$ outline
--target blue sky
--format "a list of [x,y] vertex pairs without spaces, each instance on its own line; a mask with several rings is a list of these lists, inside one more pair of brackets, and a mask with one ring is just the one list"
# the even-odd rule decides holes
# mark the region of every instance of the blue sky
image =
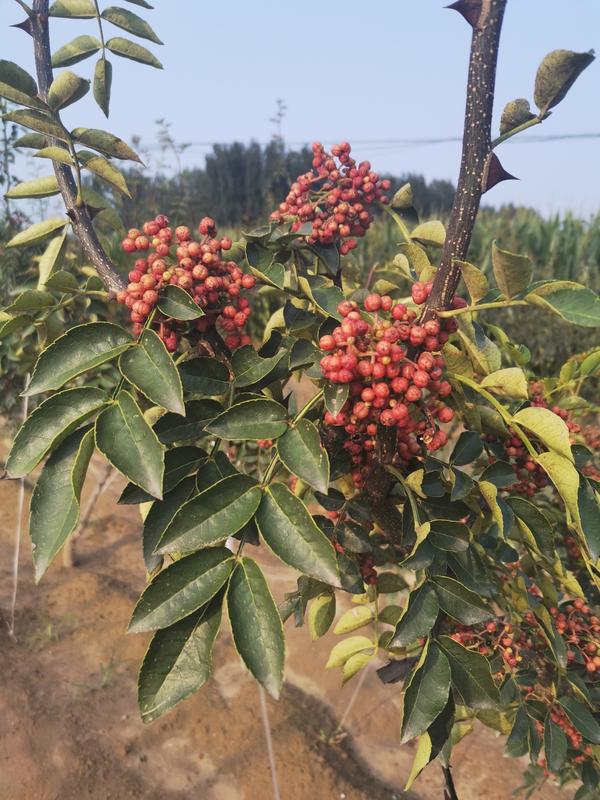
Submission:
[[[194,0],[157,0],[152,13],[126,3],[122,4],[148,18],[165,44],[162,48],[150,45],[166,68],[161,72],[116,57],[111,118],[107,122],[89,97],[64,114],[67,124],[106,128],[128,140],[137,133],[150,154],[150,169],[157,165],[155,120],[162,116],[171,122],[174,139],[187,142],[267,141],[272,134],[276,98],[283,98],[288,107],[282,132],[288,143],[346,139],[351,142],[461,136],[470,29],[458,13],[444,9],[441,0],[346,0],[342,3],[226,0],[211,4]],[[547,214],[569,210],[588,216],[600,209],[600,58],[585,71],[566,99],[544,124],[501,147],[498,152],[506,169],[521,179],[496,186],[485,199],[490,203],[527,203]],[[532,99],[535,71],[543,55],[554,48],[600,51],[600,0],[509,0],[502,35],[496,94],[496,127],[504,103],[518,96]],[[379,171],[424,173],[427,177],[456,179],[460,154],[459,143],[431,145],[355,145],[359,158],[369,158]],[[21,31],[6,28],[24,16],[15,2],[0,1],[0,56],[32,69],[31,42]],[[96,33],[93,21],[59,21],[52,24],[53,50],[81,33]],[[596,139],[534,143],[532,137],[596,132]],[[184,164],[202,163],[207,147],[195,145],[185,152]],[[94,65],[90,59],[71,68],[88,77]],[[121,31],[106,23],[106,35],[120,35]]]

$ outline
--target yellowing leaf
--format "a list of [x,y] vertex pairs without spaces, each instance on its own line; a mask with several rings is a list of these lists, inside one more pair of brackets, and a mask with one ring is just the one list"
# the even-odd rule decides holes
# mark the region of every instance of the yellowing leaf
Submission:
[[454,263],[458,265],[461,271],[461,275],[471,298],[475,304],[486,295],[489,287],[487,279],[485,275],[479,268],[467,261],[455,260]]
[[373,612],[370,605],[358,605],[346,611],[338,621],[333,632],[336,634],[345,634],[353,631],[369,623],[373,620]]
[[428,733],[424,733],[419,738],[417,748],[409,776],[404,789],[405,792],[409,790],[418,776],[429,762],[432,750],[432,744],[431,739]]
[[368,653],[360,652],[350,657],[342,667],[343,685],[361,670],[373,659],[374,655]]
[[580,519],[578,505],[579,475],[571,461],[556,452],[547,452],[538,455],[538,462],[546,472],[562,498],[573,520],[580,526]]
[[526,400],[529,398],[527,381],[523,370],[517,367],[512,367],[498,370],[484,377],[481,382],[481,386],[488,389],[498,396],[521,398]]
[[497,285],[504,296],[509,299],[517,294],[527,287],[531,281],[533,266],[531,260],[526,256],[499,249],[494,241],[492,248],[492,266]]
[[568,429],[563,419],[548,409],[537,407],[529,407],[521,410],[513,416],[514,422],[530,431],[551,450],[557,453],[570,461],[573,461]]
[[352,636],[336,644],[332,650],[326,665],[326,669],[337,667],[341,667],[351,656],[362,651],[373,651],[375,647],[373,641],[365,636]]

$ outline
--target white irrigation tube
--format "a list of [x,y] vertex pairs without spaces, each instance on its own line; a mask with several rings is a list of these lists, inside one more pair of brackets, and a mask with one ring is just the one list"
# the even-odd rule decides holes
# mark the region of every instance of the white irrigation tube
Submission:
[[274,800],[281,800],[280,792],[277,775],[275,758],[274,753],[267,704],[265,691],[260,684],[258,687],[260,702],[261,714],[267,749],[269,765],[270,768]]
[[[25,496],[25,476],[19,479],[19,488],[17,508],[17,517],[15,529],[15,535],[12,570],[12,577],[13,581],[10,606],[9,617],[7,624],[9,637],[16,642],[15,629],[15,618],[19,573],[20,548],[22,529],[22,524]],[[24,421],[27,418],[29,397],[24,396],[22,406],[22,415]],[[29,383],[29,374],[26,375],[25,382],[25,390]]]
[[371,665],[369,663],[363,670],[357,682],[352,695],[351,696],[347,706],[338,724],[337,731],[341,730],[346,720],[352,709],[369,671]]

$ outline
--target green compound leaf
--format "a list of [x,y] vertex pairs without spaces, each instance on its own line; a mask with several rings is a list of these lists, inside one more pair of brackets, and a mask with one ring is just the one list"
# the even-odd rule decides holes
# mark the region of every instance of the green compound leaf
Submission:
[[132,337],[127,331],[115,324],[106,322],[93,322],[73,327],[42,351],[35,366],[30,383],[24,395],[30,396],[62,387],[65,383],[81,374],[117,357],[132,344]]
[[229,371],[226,365],[212,358],[204,357],[199,357],[186,361],[179,366],[179,370],[183,386],[186,392],[196,395],[220,396],[226,393],[230,387]]
[[14,478],[22,477],[31,472],[43,457],[82,423],[101,408],[108,401],[108,396],[103,390],[92,387],[81,387],[60,392],[40,404],[25,421],[16,436],[6,464],[7,473]]
[[407,646],[429,633],[439,615],[439,604],[433,587],[428,584],[424,584],[410,594],[407,605],[397,625],[390,645],[397,647]]
[[160,61],[148,50],[144,47],[128,39],[120,37],[113,37],[106,42],[106,48],[115,54],[128,59],[160,69],[164,68]]
[[594,51],[579,53],[562,49],[558,49],[547,54],[542,61],[538,69],[535,80],[534,99],[542,117],[550,109],[557,105],[565,96],[580,74],[594,59]]
[[310,634],[312,641],[316,640],[325,634],[329,629],[335,617],[336,605],[335,595],[330,592],[325,592],[312,599],[308,608],[307,621]]
[[158,718],[203,686],[210,675],[212,667],[212,649],[221,624],[223,597],[221,593],[205,607],[170,627],[156,632],[151,642],[140,670],[138,685],[138,700],[142,721],[148,723]]
[[581,524],[581,529],[587,545],[591,557],[595,562],[600,556],[600,503],[596,493],[588,480],[581,476],[578,494],[578,507]]
[[169,285],[161,291],[157,305],[158,309],[166,316],[174,319],[187,321],[197,319],[204,316],[204,312],[194,301],[190,295],[179,286]]
[[58,184],[55,176],[47,176],[20,183],[12,187],[4,196],[10,199],[35,198],[43,198],[55,195],[59,192]]
[[573,460],[569,436],[569,431],[564,421],[549,409],[540,407],[528,407],[517,412],[513,417],[514,421],[534,434],[546,447],[571,461]]
[[572,324],[584,327],[600,327],[600,298],[592,290],[570,281],[552,281],[537,287],[533,291],[526,295],[525,300],[529,303],[546,308]]
[[22,109],[18,109],[3,115],[3,119],[10,121],[46,136],[51,136],[65,142],[68,142],[68,135],[62,125],[47,114],[36,110]]
[[14,103],[36,109],[41,110],[45,110],[45,104],[37,97],[38,91],[37,84],[31,75],[14,62],[0,59],[0,96]]
[[112,82],[112,64],[105,57],[101,57],[97,62],[95,67],[93,89],[94,98],[106,117],[109,117],[109,112]]
[[[199,469],[207,460],[207,455],[205,451],[194,446],[182,446],[168,450],[165,455],[163,486],[163,494],[170,491],[189,475]],[[118,500],[118,504],[137,504],[152,501],[153,497],[133,483],[129,483],[122,492]]]
[[434,643],[424,648],[419,662],[406,687],[404,695],[404,709],[402,722],[401,743],[406,742],[425,732],[444,709],[447,703],[451,684],[451,673],[448,659],[439,647]]
[[313,423],[305,419],[301,419],[282,436],[277,440],[277,450],[279,458],[288,470],[317,490],[326,494],[329,486],[329,461],[327,453],[321,443],[319,432]]
[[52,146],[48,147],[43,147],[33,154],[33,157],[38,158],[47,158],[57,162],[65,164],[69,166],[74,166],[74,162],[69,152],[66,148],[59,146]]
[[509,299],[523,291],[531,282],[533,267],[531,260],[526,256],[513,253],[500,249],[493,241],[492,248],[492,263],[494,275],[498,287],[504,296]]
[[124,476],[156,498],[162,498],[162,486],[164,470],[164,448],[159,442],[155,434],[144,418],[142,413],[134,399],[128,391],[121,391],[117,400],[102,411],[96,422],[96,445],[105,456]]
[[305,574],[332,585],[338,586],[340,578],[334,549],[330,541],[317,526],[302,500],[294,495],[285,484],[277,483],[267,488],[260,504],[256,518],[260,533],[268,545],[282,561]]
[[183,390],[178,370],[160,338],[155,332],[146,328],[142,333],[137,343],[122,354],[119,360],[119,367],[124,377],[153,402],[174,413],[184,415]]
[[88,93],[90,86],[90,81],[82,78],[69,70],[65,70],[57,75],[50,87],[48,93],[48,104],[54,111],[58,111],[76,102]]
[[141,38],[147,39],[159,45],[163,44],[148,23],[140,17],[126,9],[111,6],[105,9],[101,14],[102,18],[123,29],[129,33]]
[[72,136],[81,144],[103,153],[105,155],[123,160],[130,160],[142,163],[138,155],[122,140],[118,137],[103,130],[87,128],[77,128],[72,131]]
[[262,381],[275,371],[275,370],[283,360],[289,357],[288,351],[283,349],[278,352],[272,357],[262,358],[251,345],[237,349],[232,358],[232,367],[235,377],[235,385],[239,388],[248,387]]
[[206,549],[178,560],[159,573],[143,592],[135,608],[128,628],[128,632],[137,633],[166,628],[191,614],[210,601],[228,580],[235,563],[233,555],[228,549],[219,547]]
[[556,724],[551,719],[550,715],[547,715],[544,727],[544,751],[548,768],[553,772],[558,772],[564,764],[566,760],[568,746],[566,736],[563,730]]
[[54,450],[44,467],[31,496],[29,530],[32,543],[32,550],[36,583],[40,580],[52,561],[76,526],[80,508],[80,496],[88,465],[94,449],[93,429],[75,431]]
[[92,0],[55,0],[49,10],[49,15],[52,17],[77,18],[94,18],[96,14]]
[[88,35],[82,35],[77,37],[67,44],[58,49],[52,56],[52,66],[55,68],[71,66],[85,59],[99,51],[101,48],[101,43],[96,37]]
[[181,507],[196,491],[195,476],[189,476],[171,490],[164,493],[163,500],[155,500],[144,520],[144,525],[142,533],[142,545],[144,561],[148,572],[154,572],[163,562],[162,556],[155,554],[155,550],[164,532],[176,513]]
[[342,409],[348,398],[349,394],[349,388],[348,384],[339,384],[327,383],[324,388],[324,400],[326,408],[333,416],[337,416]]
[[441,576],[436,576],[430,580],[436,592],[440,608],[451,617],[466,625],[474,625],[487,620],[493,616],[492,612],[475,592],[468,589],[455,579]]
[[281,619],[265,578],[258,565],[251,559],[244,557],[239,562],[231,577],[227,594],[228,612],[235,646],[247,668],[271,696],[278,699],[282,687],[285,650],[285,644]]
[[125,178],[120,170],[116,168],[112,162],[100,155],[87,151],[79,151],[77,154],[79,160],[85,168],[99,177],[107,183],[129,197],[131,197]]
[[224,439],[235,440],[245,440],[276,439],[288,430],[287,413],[284,407],[275,401],[267,398],[245,400],[233,405],[208,424],[206,430],[211,433]]
[[34,244],[44,239],[51,234],[66,227],[68,221],[63,217],[51,218],[39,223],[35,223],[17,234],[8,241],[6,247],[14,247]]
[[261,501],[261,491],[255,479],[247,475],[235,474],[218,481],[184,504],[175,515],[159,543],[158,552],[162,554],[173,552],[187,552],[206,547],[221,541],[234,534],[246,525],[254,515]]
[[450,664],[453,686],[467,706],[477,709],[496,709],[499,703],[499,693],[493,679],[489,662],[483,655],[467,649],[447,636],[440,636],[438,642],[448,658]]
[[161,443],[170,444],[198,439],[202,435],[206,424],[217,416],[223,409],[222,405],[214,400],[208,398],[203,400],[192,400],[185,403],[185,416],[173,413],[167,413],[155,424],[154,429]]

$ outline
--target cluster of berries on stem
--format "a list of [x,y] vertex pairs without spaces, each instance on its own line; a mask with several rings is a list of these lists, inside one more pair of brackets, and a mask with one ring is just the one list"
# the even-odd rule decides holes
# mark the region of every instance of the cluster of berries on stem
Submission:
[[[355,485],[361,488],[377,457],[377,438],[379,426],[393,430],[396,437],[396,451],[392,462],[401,467],[424,451],[435,451],[447,443],[447,434],[438,425],[450,422],[454,416],[454,410],[444,402],[452,392],[450,383],[442,378],[444,361],[438,352],[456,326],[455,320],[430,320],[421,325],[414,310],[386,295],[370,294],[364,299],[364,315],[355,301],[343,301],[337,308],[344,321],[329,335],[322,336],[319,343],[325,354],[320,362],[323,376],[332,384],[348,384],[350,397],[337,416],[327,411],[323,419],[327,426],[341,426],[349,436],[344,443],[353,463],[352,475]],[[415,284],[417,300],[424,303],[431,288],[430,284]]]
[[286,198],[271,215],[272,220],[279,223],[291,223],[291,230],[298,233],[306,223],[311,224],[307,240],[310,244],[328,245],[340,242],[340,254],[344,255],[357,246],[356,237],[364,236],[373,219],[370,207],[377,202],[386,204],[388,199],[384,192],[390,189],[390,181],[382,178],[372,170],[370,162],[366,161],[358,163],[350,156],[351,148],[347,142],[335,144],[328,153],[320,142],[312,145],[313,157],[312,170],[299,176],[292,185]]
[[[548,477],[540,465],[536,463],[522,441],[513,430],[509,430],[509,437],[501,443],[502,455],[513,467],[517,481],[505,489],[506,491],[529,497],[533,497],[548,485]],[[531,407],[548,408],[565,422],[574,443],[577,435],[581,433],[581,426],[572,418],[572,414],[558,405],[549,406],[544,398],[542,385],[538,380],[530,384]],[[485,438],[490,445],[499,444],[497,437],[488,434]],[[494,456],[489,460],[494,461]]]
[[[206,314],[195,322],[196,330],[203,332],[217,323],[225,336],[225,343],[232,349],[250,343],[250,339],[243,331],[251,312],[249,299],[243,296],[243,290],[250,290],[256,283],[254,276],[244,273],[235,261],[228,261],[223,254],[233,246],[229,237],[218,237],[215,222],[209,217],[203,218],[198,226],[200,241],[195,240],[188,226],[179,226],[173,231],[166,216],[161,214],[143,224],[143,231],[131,229],[120,245],[126,253],[144,253],[136,259],[133,270],[129,272],[129,283],[126,289],[118,293],[116,300],[129,308],[135,336],[140,333],[146,320],[158,303],[160,290],[169,285],[175,285],[186,291]],[[158,312],[152,320],[168,350],[172,352],[177,349],[180,336],[177,322]]]
[[[507,675],[511,675],[525,699],[542,699],[550,708],[551,719],[565,732],[571,748],[576,751],[571,759],[578,764],[591,754],[591,749],[560,706],[556,702],[551,690],[551,673],[555,669],[547,657],[548,645],[540,624],[533,612],[525,612],[522,622],[517,626],[499,619],[471,627],[453,624],[452,638],[463,646],[476,651],[489,658],[494,666],[497,680],[501,683]],[[600,620],[581,597],[549,609],[556,631],[564,640],[569,668],[578,670],[585,681],[595,683],[600,676]],[[539,733],[543,735],[543,724],[540,723]],[[498,657],[502,660],[498,666]]]

